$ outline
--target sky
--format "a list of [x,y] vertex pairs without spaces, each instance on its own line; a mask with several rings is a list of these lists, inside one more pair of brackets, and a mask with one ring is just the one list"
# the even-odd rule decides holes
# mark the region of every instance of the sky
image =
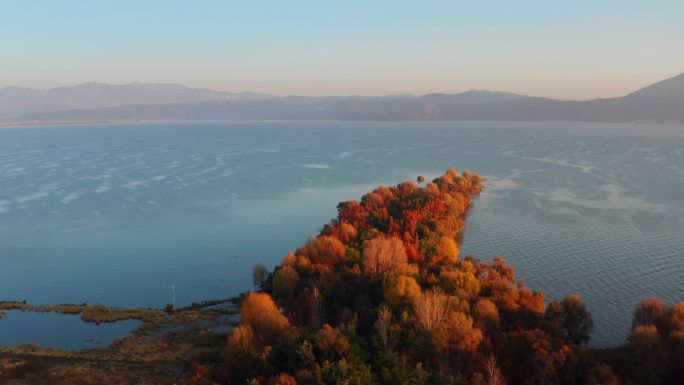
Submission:
[[136,81],[171,83],[236,92],[245,90],[278,95],[364,95],[454,93],[474,89],[488,89],[564,99],[582,99],[621,96],[649,84],[684,72],[684,1],[578,0],[569,1],[491,0],[408,1],[258,0],[156,0],[78,1],[0,0],[0,86],[23,86],[43,89],[86,82],[127,83]]

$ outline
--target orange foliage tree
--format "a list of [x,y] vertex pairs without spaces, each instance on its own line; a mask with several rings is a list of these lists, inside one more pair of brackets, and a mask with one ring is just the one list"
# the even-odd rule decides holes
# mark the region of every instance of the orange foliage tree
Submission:
[[271,338],[283,329],[290,325],[286,317],[282,315],[270,295],[263,293],[250,293],[246,298],[243,303],[240,310],[241,322],[245,325],[249,325],[254,331],[257,334],[263,338],[267,339]]

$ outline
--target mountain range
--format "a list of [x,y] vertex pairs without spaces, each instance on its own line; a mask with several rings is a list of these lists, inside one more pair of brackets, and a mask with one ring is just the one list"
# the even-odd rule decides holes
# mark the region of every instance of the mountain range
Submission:
[[458,94],[396,95],[378,97],[348,96],[313,97],[309,96],[277,96],[247,92],[235,93],[187,87],[176,84],[156,84],[134,83],[122,85],[91,83],[45,90],[37,90],[19,87],[0,88],[0,121],[4,124],[23,124],[91,122],[194,120],[346,120],[369,121],[567,121],[590,122],[663,122],[684,123],[684,73],[651,85],[621,97],[580,101],[569,101],[491,91],[470,91]]

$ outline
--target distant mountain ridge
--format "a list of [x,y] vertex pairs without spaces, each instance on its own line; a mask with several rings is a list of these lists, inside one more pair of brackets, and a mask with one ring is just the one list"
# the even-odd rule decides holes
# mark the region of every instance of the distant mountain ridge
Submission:
[[684,123],[684,73],[621,97],[580,101],[568,101],[491,91],[469,91],[457,94],[393,95],[379,97],[347,96],[314,97],[302,96],[274,96],[247,92],[233,93],[185,87],[177,84],[152,84],[134,83],[123,85],[92,83],[43,91],[14,87],[0,88],[0,121],[23,123],[62,122],[102,122],[180,120],[347,120],[370,121],[569,121],[592,122],[665,122]]
[[11,119],[34,113],[49,113],[55,111],[107,108],[132,105],[155,105],[207,101],[232,101],[262,99],[271,96],[247,92],[233,93],[186,87],[179,84],[159,83],[137,83],[114,85],[102,83],[84,83],[79,85],[60,87],[47,90],[38,90],[21,87],[8,87],[0,89],[0,119]]

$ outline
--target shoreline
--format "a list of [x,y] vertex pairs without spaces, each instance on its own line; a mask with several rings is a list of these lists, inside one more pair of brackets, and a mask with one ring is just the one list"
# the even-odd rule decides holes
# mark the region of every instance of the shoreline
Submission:
[[660,120],[652,121],[588,121],[556,120],[403,120],[399,121],[391,120],[341,120],[319,119],[254,119],[246,120],[242,119],[210,120],[188,119],[134,119],[130,120],[86,120],[64,121],[0,121],[0,129],[5,128],[15,128],[49,126],[60,126],[107,125],[145,124],[202,123],[228,123],[251,122],[329,122],[386,123],[478,123],[545,124],[566,124],[570,123],[575,124],[639,124],[660,125],[665,126],[669,125],[684,126],[684,121],[664,121]]
[[[74,315],[81,314],[81,321],[97,324],[135,319],[141,320],[140,326],[128,335],[115,338],[111,345],[73,350],[55,347],[46,347],[34,344],[25,344],[13,346],[0,346],[0,379],[9,370],[15,368],[39,371],[45,368],[54,367],[78,368],[87,372],[107,367],[123,376],[132,371],[138,376],[166,378],[172,377],[186,365],[188,355],[205,344],[213,346],[222,343],[227,333],[239,323],[239,303],[244,294],[235,297],[216,300],[207,300],[168,312],[161,309],[118,309],[101,305],[71,304],[49,305],[34,305],[19,301],[0,301],[0,313],[13,310],[43,313],[52,312]],[[150,365],[156,369],[150,369]]]

